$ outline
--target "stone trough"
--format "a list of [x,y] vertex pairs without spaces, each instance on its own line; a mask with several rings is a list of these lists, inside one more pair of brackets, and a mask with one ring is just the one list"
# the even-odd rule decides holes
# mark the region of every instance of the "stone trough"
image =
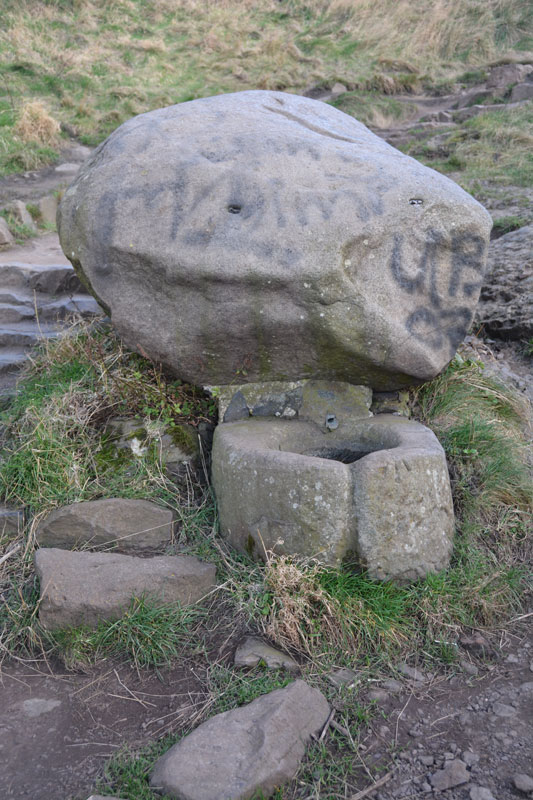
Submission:
[[[309,382],[302,387],[303,401],[297,418],[255,416],[219,425],[215,433],[212,474],[219,507],[221,531],[234,547],[254,557],[264,557],[269,552],[313,557],[334,566],[346,559],[357,559],[376,579],[412,580],[446,567],[451,552],[454,528],[453,506],[445,454],[434,434],[423,425],[389,413],[372,417],[346,403],[346,394],[365,389],[331,383],[327,389],[322,382]],[[269,409],[275,395],[271,386],[261,407]],[[257,397],[261,390],[251,390]],[[320,403],[311,402],[318,395]],[[280,386],[279,396],[286,394]]]

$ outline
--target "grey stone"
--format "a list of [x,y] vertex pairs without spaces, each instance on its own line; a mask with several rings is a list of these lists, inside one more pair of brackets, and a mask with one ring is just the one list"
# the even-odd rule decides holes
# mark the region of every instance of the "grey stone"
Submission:
[[339,82],[337,82],[332,86],[331,91],[332,98],[335,98],[348,91],[347,87],[343,84]]
[[381,390],[395,389],[432,378],[447,364],[470,325],[479,292],[491,222],[489,214],[455,183],[391,147],[355,119],[322,102],[281,92],[251,91],[205,98],[140,115],[123,124],[92,154],[64,195],[58,217],[62,248],[104,304],[124,341],[169,367],[184,380],[200,385],[229,385],[244,374],[245,382],[313,378],[368,385]]
[[465,750],[462,754],[462,760],[467,766],[471,767],[479,762],[479,755],[469,750]]
[[213,587],[215,580],[215,566],[188,556],[157,556],[150,558],[142,558],[112,553],[73,552],[66,550],[42,548],[35,553],[35,565],[40,584],[39,618],[42,625],[50,630],[82,625],[95,626],[101,620],[118,619],[129,605],[132,598],[144,595],[157,604],[179,603],[183,605],[197,602]]
[[169,750],[156,764],[150,780],[152,788],[181,800],[245,800],[260,791],[268,798],[275,789],[294,777],[311,735],[317,733],[325,723],[329,713],[328,702],[321,693],[298,679],[285,688],[273,691],[240,708],[219,714],[205,722]]
[[466,783],[470,780],[470,776],[467,770],[464,762],[458,759],[454,759],[447,762],[444,767],[431,775],[430,782],[434,790],[441,791]]
[[36,540],[39,546],[65,549],[104,548],[126,553],[150,553],[163,549],[171,543],[173,538],[174,518],[173,512],[146,500],[119,498],[111,498],[77,503],[54,510],[39,525],[36,532]]
[[384,688],[376,688],[370,689],[367,696],[369,701],[379,703],[384,703],[388,701],[389,697],[388,693]]
[[341,668],[325,676],[334,687],[339,688],[343,686],[350,688],[354,687],[358,680],[357,673],[350,669],[346,668]]
[[420,757],[419,755],[419,760],[423,765],[428,767],[433,765],[434,763],[434,757],[431,755],[421,755]]
[[515,788],[522,792],[527,794],[533,792],[533,777],[527,774],[523,773],[518,773],[513,776],[513,781]]
[[313,421],[322,428],[325,428],[327,414],[334,410],[338,424],[349,425],[351,419],[371,416],[372,391],[366,386],[355,386],[341,382],[330,382],[311,380],[302,381],[279,381],[212,387],[206,387],[216,398],[220,418],[225,422],[231,422],[250,417],[275,417],[283,419],[292,419],[297,418]]
[[477,666],[471,662],[465,659],[460,659],[459,663],[462,670],[467,674],[471,676],[476,676],[479,674],[479,670]]
[[237,648],[234,658],[234,665],[241,667],[251,667],[255,666],[261,662],[265,663],[267,667],[274,669],[283,668],[292,671],[297,671],[299,667],[298,663],[290,656],[272,647],[256,637],[247,637]]
[[525,83],[518,84],[513,87],[511,95],[511,102],[519,102],[533,99],[533,82],[527,82]]
[[61,706],[61,701],[56,699],[36,698],[31,698],[22,702],[22,710],[25,716],[32,718],[36,718]]
[[517,712],[515,708],[506,704],[498,702],[495,702],[492,707],[493,713],[500,717],[508,717],[515,716]]
[[506,339],[527,339],[533,335],[533,225],[528,225],[510,232],[490,243],[487,272],[483,282],[480,300],[476,314],[476,325],[483,326],[484,330],[492,335]]
[[21,532],[24,524],[24,516],[22,511],[4,506],[0,505],[0,536],[5,535],[12,537]]
[[506,64],[498,66],[492,68],[486,84],[488,88],[499,88],[506,89],[511,85],[522,82],[529,73],[533,73],[533,64]]
[[33,232],[37,230],[36,226],[31,215],[27,209],[25,203],[19,200],[15,200],[7,206],[7,210],[16,218],[18,222],[24,225]]
[[58,207],[58,202],[56,197],[51,194],[40,199],[37,204],[43,222],[53,225],[55,226]]
[[410,666],[405,663],[401,663],[397,665],[397,669],[400,673],[414,681],[420,682],[424,682],[426,679],[426,675],[422,671],[415,667]]
[[92,153],[92,149],[86,146],[82,145],[76,145],[71,147],[69,151],[69,157],[74,160],[79,161],[83,161],[87,159]]
[[465,92],[461,97],[457,103],[457,108],[460,109],[475,105],[483,104],[485,100],[491,98],[493,93],[490,89],[473,89]]
[[9,245],[13,244],[15,240],[13,234],[12,234],[4,217],[0,216],[0,246],[5,245]]
[[264,558],[265,550],[283,554],[296,554],[318,558],[325,563],[337,565],[349,554],[356,554],[374,579],[412,580],[447,566],[452,546],[454,521],[450,486],[444,452],[433,433],[419,424],[396,416],[380,415],[371,419],[351,418],[332,432],[304,420],[284,420],[252,419],[219,425],[215,432],[212,459],[212,479],[218,503],[221,531],[234,547],[256,558]]
[[474,785],[470,788],[470,800],[495,800],[495,799],[491,791],[487,788]]
[[398,693],[402,691],[404,687],[400,682],[394,679],[387,679],[383,681],[382,686],[387,690],[394,693]]

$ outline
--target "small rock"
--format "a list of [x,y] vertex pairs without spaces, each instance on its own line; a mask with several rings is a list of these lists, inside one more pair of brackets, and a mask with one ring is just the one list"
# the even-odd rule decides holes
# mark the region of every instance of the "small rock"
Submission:
[[150,781],[151,787],[170,796],[190,800],[234,800],[251,797],[255,792],[270,796],[275,789],[294,777],[311,736],[321,729],[329,715],[329,704],[322,694],[300,679],[286,687],[262,696],[242,707],[216,715],[202,724],[174,746],[156,762]]
[[434,763],[434,757],[431,755],[422,755],[418,757],[420,762],[425,766],[429,767],[433,765]]
[[408,731],[408,735],[413,738],[416,738],[422,735],[422,730],[418,727],[414,727],[416,728],[412,728]]
[[467,674],[473,676],[478,676],[479,670],[477,666],[471,662],[465,659],[460,659],[459,663],[462,670]]
[[476,764],[479,760],[479,755],[469,750],[465,750],[462,754],[462,759],[467,766],[471,767]]
[[40,716],[53,710],[61,705],[61,701],[57,700],[40,698],[32,698],[22,702],[22,710],[25,715],[31,718],[35,718]]
[[253,667],[263,661],[268,668],[276,669],[281,668],[293,671],[297,671],[299,667],[298,663],[290,656],[270,646],[261,640],[255,637],[247,637],[239,646],[236,651],[234,659],[234,664],[239,667]]
[[347,87],[343,84],[339,82],[337,82],[332,86],[331,91],[332,98],[335,98],[347,92],[348,91]]
[[495,702],[492,707],[493,713],[500,717],[510,717],[516,715],[516,709],[506,704],[498,702]]
[[215,565],[202,562],[191,556],[156,556],[149,559],[111,553],[74,552],[59,549],[39,548],[35,555],[35,565],[41,588],[39,608],[39,618],[43,626],[50,630],[82,625],[96,626],[99,621],[119,618],[130,603],[132,597],[148,596],[154,603],[163,604],[174,602],[188,604],[199,601],[215,584]]
[[405,676],[409,678],[418,682],[423,682],[427,679],[424,673],[418,669],[410,666],[404,663],[402,663],[397,666],[398,671]]
[[36,226],[31,215],[28,211],[24,202],[20,200],[15,200],[6,208],[16,219],[19,223],[24,225],[34,233],[36,230]]
[[533,792],[533,777],[527,774],[523,773],[513,775],[513,782],[515,787],[520,791],[524,793],[529,793]]
[[55,225],[57,212],[58,202],[55,196],[50,195],[40,199],[37,203],[42,220],[46,223],[53,225]]
[[327,678],[330,683],[337,688],[344,686],[350,688],[354,686],[357,680],[357,673],[347,668],[340,668],[340,669],[328,674]]
[[383,688],[390,692],[394,693],[398,693],[402,691],[403,685],[398,681],[394,679],[388,679],[382,682]]
[[440,791],[460,785],[469,781],[470,776],[466,768],[466,764],[458,759],[447,762],[443,769],[436,771],[430,778],[430,782],[435,790]]
[[491,792],[488,788],[473,785],[470,790],[470,800],[495,800]]
[[92,151],[89,147],[82,145],[76,145],[69,149],[69,157],[74,160],[79,161],[83,161],[91,155]]
[[0,216],[0,245],[9,245],[14,243],[14,238],[10,230],[4,217]]
[[374,688],[369,691],[367,696],[370,701],[373,701],[378,703],[382,703],[386,702],[389,698],[389,694],[384,689],[380,688]]
[[62,548],[68,550],[85,547],[97,548],[102,547],[119,552],[138,554],[148,554],[163,549],[171,543],[173,535],[174,517],[172,511],[147,500],[120,498],[111,498],[75,503],[52,511],[39,525],[36,532],[36,541],[40,547]]
[[533,693],[533,682],[529,681],[531,682],[525,682],[520,685],[519,690],[520,693],[524,693],[526,694]]
[[513,654],[509,654],[505,659],[505,663],[510,664],[519,664],[520,660],[517,656]]
[[429,783],[425,782],[421,785],[422,792],[423,791],[426,793],[433,791]]
[[519,84],[513,87],[511,95],[511,102],[518,102],[533,99],[533,83],[528,82]]

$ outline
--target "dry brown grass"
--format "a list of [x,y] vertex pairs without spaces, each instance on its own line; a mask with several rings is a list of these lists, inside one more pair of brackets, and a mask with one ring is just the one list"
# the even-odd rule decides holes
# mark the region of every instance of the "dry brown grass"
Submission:
[[25,142],[31,143],[32,142],[42,145],[53,146],[57,143],[60,131],[60,123],[49,114],[43,102],[37,100],[25,103],[22,107],[19,118],[15,126],[15,134]]

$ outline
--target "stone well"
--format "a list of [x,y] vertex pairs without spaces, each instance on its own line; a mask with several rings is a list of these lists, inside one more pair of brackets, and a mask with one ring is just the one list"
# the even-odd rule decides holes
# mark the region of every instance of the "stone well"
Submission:
[[[358,560],[376,579],[412,580],[443,568],[448,564],[453,542],[454,518],[450,484],[444,451],[433,433],[423,425],[389,413],[371,417],[361,401],[365,396],[365,388],[311,381],[297,389],[291,388],[294,408],[300,399],[298,417],[292,417],[282,405],[287,393],[281,386],[278,395],[278,416],[253,416],[219,425],[215,433],[212,474],[219,507],[221,532],[236,548],[258,559],[270,552],[314,557],[327,564],[338,565],[345,559]],[[259,387],[235,392],[256,402],[255,411],[272,411],[276,396],[271,384],[262,399]]]

